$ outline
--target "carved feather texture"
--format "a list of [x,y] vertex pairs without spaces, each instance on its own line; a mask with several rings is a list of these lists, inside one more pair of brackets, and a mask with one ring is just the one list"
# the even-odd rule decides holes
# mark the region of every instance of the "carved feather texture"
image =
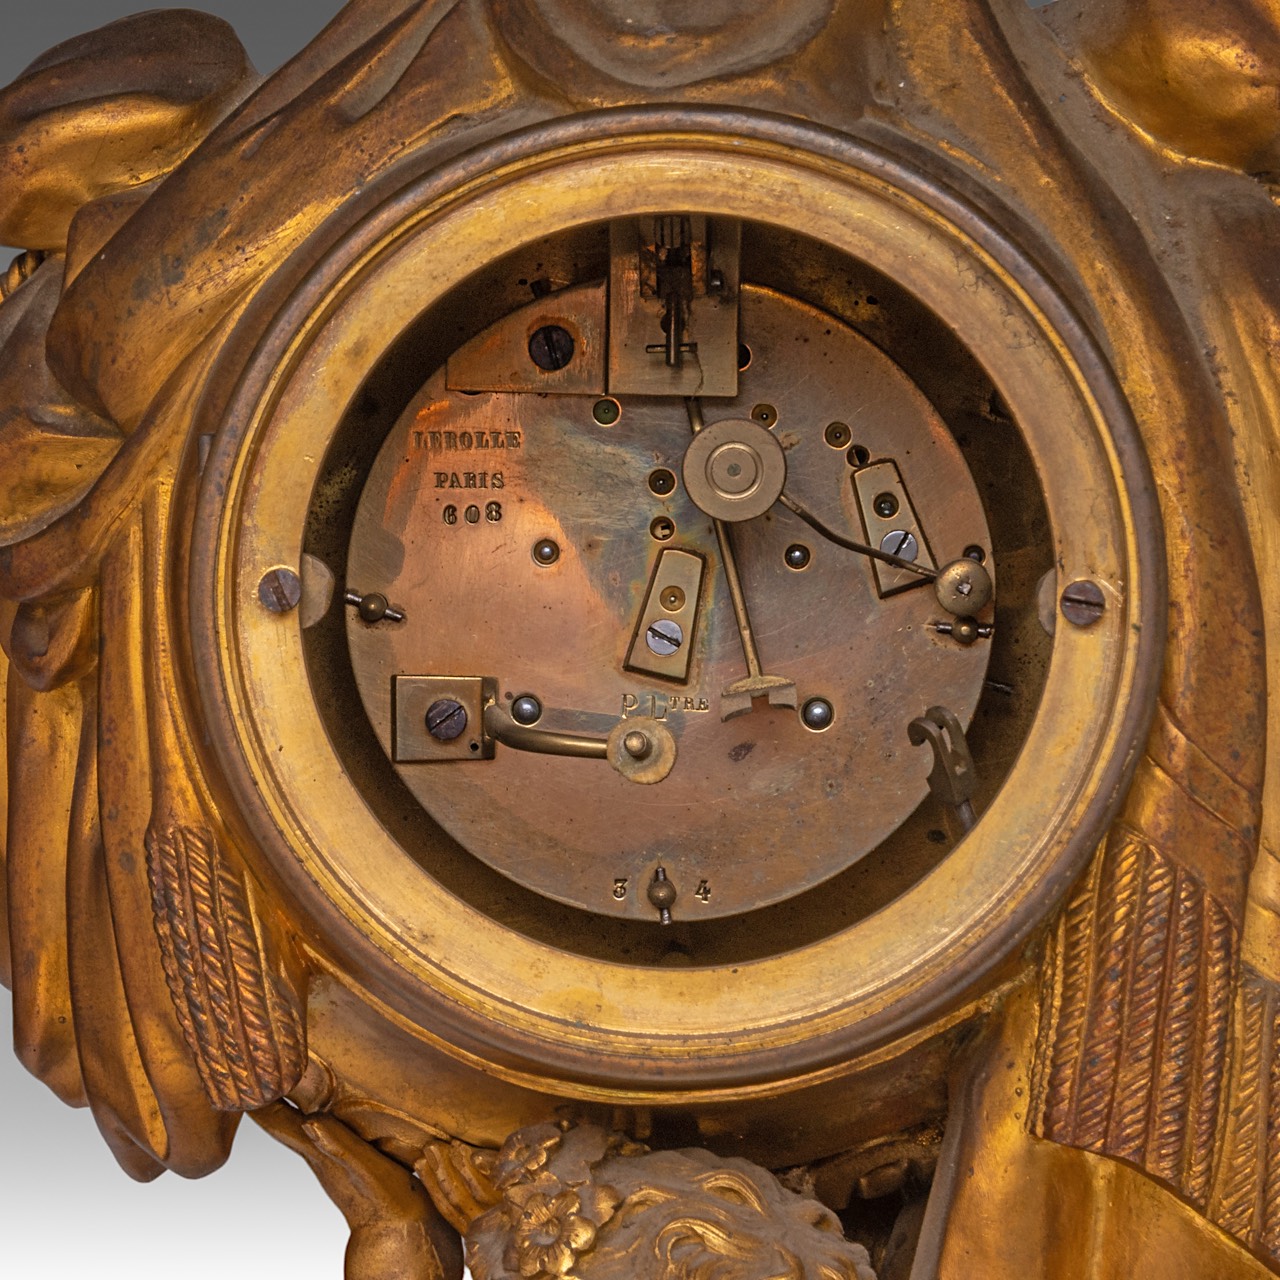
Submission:
[[1124,998],[1130,970],[1130,952],[1134,944],[1142,880],[1142,844],[1128,839],[1110,845],[1104,858],[1101,889],[1093,933],[1092,989],[1085,1021],[1084,1052],[1079,1067],[1074,1119],[1074,1144],[1100,1151],[1106,1150],[1106,1137],[1119,1063],[1118,1056],[1125,1016]]
[[1102,859],[1096,857],[1086,880],[1064,911],[1055,945],[1050,947],[1049,961],[1053,965],[1055,994],[1051,1007],[1052,1023],[1044,1028],[1038,1054],[1043,1062],[1041,1071],[1044,1081],[1037,1095],[1045,1099],[1043,1109],[1037,1109],[1037,1134],[1044,1138],[1046,1118],[1067,1115],[1074,1107],[1074,1093],[1077,1079],[1072,1067],[1081,1051],[1092,971],[1090,939],[1096,910]]
[[1161,859],[1144,859],[1132,942],[1127,957],[1125,1005],[1114,1093],[1105,1141],[1107,1150],[1124,1159],[1139,1160],[1146,1157],[1149,1112],[1152,1099],[1151,1067],[1156,1058],[1155,1045],[1166,1002],[1168,945],[1176,874],[1173,866]]
[[245,881],[220,852],[210,832],[183,827],[150,831],[146,847],[155,921],[166,977],[180,1024],[214,1107],[229,1111],[253,1110],[281,1098],[295,1086],[305,1066],[305,1041],[301,1009],[285,974],[274,967],[253,910]]
[[1187,1147],[1185,1125],[1194,1072],[1194,1051],[1197,1032],[1197,1005],[1200,965],[1199,946],[1203,929],[1203,896],[1184,870],[1178,869],[1173,896],[1173,919],[1169,928],[1168,993],[1162,1009],[1157,1038],[1162,1047],[1147,1133],[1147,1166],[1154,1175],[1174,1185],[1181,1185]]
[[1218,1150],[1220,1110],[1224,1102],[1234,992],[1238,971],[1239,935],[1235,923],[1222,905],[1206,895],[1203,933],[1200,945],[1201,965],[1201,984],[1196,1053],[1196,1080],[1193,1089],[1192,1115],[1185,1186],[1188,1197],[1197,1205],[1204,1205],[1208,1199],[1215,1158]]
[[1234,1014],[1236,1054],[1230,1085],[1230,1096],[1210,1215],[1224,1229],[1255,1248],[1262,1244],[1274,1250],[1280,1223],[1280,1195],[1274,1120],[1280,1101],[1276,1095],[1275,1035],[1278,1012],[1275,987],[1246,967],[1236,1002]]
[[1262,1188],[1262,1208],[1259,1243],[1273,1258],[1280,1259],[1280,1053],[1276,1053],[1280,1040],[1280,1012],[1274,986],[1271,990],[1271,1034],[1269,1060],[1269,1115],[1264,1134],[1266,1155],[1265,1163],[1266,1173]]
[[1037,1047],[1041,1104],[1032,1129],[1053,1140],[1128,1160],[1173,1186],[1238,1240],[1280,1258],[1280,990],[1238,961],[1239,935],[1231,916],[1191,875],[1134,833],[1120,831],[1107,844],[1094,874],[1069,903],[1050,945],[1044,981],[1054,992]]
[[1238,931],[1228,912],[1196,880],[1137,833],[1121,828],[1112,833],[1093,874],[1067,905],[1061,926],[1051,941],[1046,973],[1059,992],[1052,1026],[1043,1029],[1038,1050],[1045,1079],[1042,1111],[1031,1119],[1034,1131],[1052,1140],[1129,1160],[1171,1184],[1196,1205],[1207,1205],[1224,1108],[1224,1080],[1238,953]]

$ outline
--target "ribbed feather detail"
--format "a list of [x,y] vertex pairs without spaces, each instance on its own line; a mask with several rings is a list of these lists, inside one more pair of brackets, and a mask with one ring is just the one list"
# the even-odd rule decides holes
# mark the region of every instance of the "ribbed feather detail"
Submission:
[[1136,941],[1137,915],[1141,895],[1144,845],[1135,840],[1123,840],[1109,846],[1104,860],[1099,907],[1095,918],[1093,976],[1084,1037],[1084,1053],[1078,1064],[1077,1102],[1074,1119],[1074,1144],[1098,1151],[1106,1151],[1106,1138],[1118,1070],[1125,1011],[1125,993],[1131,970],[1130,953]]
[[1176,874],[1173,865],[1162,859],[1144,858],[1133,940],[1127,955],[1125,1004],[1114,1095],[1106,1137],[1106,1150],[1117,1156],[1134,1162],[1145,1160],[1152,1095],[1152,1065],[1157,1059],[1155,1047],[1168,990],[1168,946]]
[[1208,1200],[1214,1164],[1219,1144],[1219,1130],[1225,1091],[1234,994],[1238,974],[1239,932],[1225,907],[1206,895],[1204,907],[1204,926],[1200,948],[1201,960],[1197,1041],[1194,1059],[1196,1071],[1190,1110],[1188,1160],[1184,1183],[1185,1194],[1195,1205],[1203,1207]]
[[1050,1005],[1052,1023],[1043,1029],[1039,1052],[1044,1062],[1042,1070],[1044,1081],[1039,1094],[1044,1099],[1043,1108],[1036,1111],[1038,1136],[1046,1136],[1046,1125],[1074,1111],[1077,1077],[1072,1065],[1077,1063],[1083,1050],[1084,1027],[1092,972],[1092,936],[1102,857],[1094,859],[1089,875],[1063,913],[1055,945],[1050,948],[1055,995]]
[[1276,1034],[1280,1008],[1276,987],[1246,967],[1235,1002],[1234,1017],[1235,1059],[1231,1076],[1229,1101],[1209,1214],[1218,1225],[1253,1248],[1263,1247],[1275,1252],[1280,1229],[1280,1149],[1275,1127],[1280,1105],[1277,1088]]
[[1186,1120],[1194,1071],[1194,1051],[1198,1026],[1197,1009],[1201,961],[1199,948],[1203,931],[1203,895],[1184,870],[1177,871],[1173,899],[1173,919],[1169,930],[1168,985],[1157,1036],[1161,1049],[1147,1137],[1147,1167],[1156,1176],[1174,1185],[1182,1185],[1186,1142]]
[[1048,1101],[1051,1055],[1060,1022],[1062,999],[1062,971],[1061,958],[1064,951],[1065,919],[1060,916],[1057,925],[1056,945],[1047,946],[1044,951],[1040,979],[1041,996],[1036,1041],[1031,1063],[1028,1105],[1028,1127],[1038,1137],[1043,1137],[1043,1123]]
[[1053,984],[1053,1025],[1042,1029],[1037,1051],[1045,1077],[1041,1109],[1031,1117],[1033,1131],[1052,1140],[1128,1160],[1164,1180],[1201,1208],[1208,1203],[1222,1120],[1234,985],[1238,969],[1239,933],[1228,911],[1177,863],[1134,831],[1122,827],[1113,831],[1091,875],[1068,903],[1045,962],[1044,985]]
[[1269,1076],[1269,1115],[1265,1133],[1266,1161],[1266,1175],[1262,1189],[1262,1209],[1259,1246],[1280,1262],[1280,1054],[1276,1051],[1280,1042],[1280,1015],[1273,987]]
[[156,930],[166,976],[178,1018],[213,1106],[226,1111],[253,1110],[285,1096],[296,1084],[305,1066],[305,1039],[301,1007],[284,971],[271,963],[270,949],[253,911],[247,882],[221,853],[210,832],[177,826],[148,833],[147,855]]

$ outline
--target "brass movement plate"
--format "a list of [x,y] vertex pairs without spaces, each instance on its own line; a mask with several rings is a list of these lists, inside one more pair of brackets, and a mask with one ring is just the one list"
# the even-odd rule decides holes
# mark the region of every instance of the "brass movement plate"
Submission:
[[[497,679],[501,701],[533,693],[546,708],[542,728],[605,735],[620,716],[650,715],[671,726],[680,754],[663,783],[641,789],[596,763],[504,751],[471,767],[399,762],[397,771],[431,815],[472,854],[542,895],[599,913],[654,919],[645,891],[660,864],[678,890],[675,919],[705,919],[742,912],[793,896],[837,874],[883,841],[924,800],[932,759],[908,742],[907,723],[933,705],[948,705],[967,725],[981,695],[990,644],[958,645],[929,626],[945,617],[928,588],[880,600],[872,562],[824,540],[780,506],[733,528],[733,543],[763,664],[798,686],[799,702],[821,696],[836,708],[830,729],[810,732],[795,712],[757,702],[753,714],[722,724],[719,693],[746,673],[711,520],[696,508],[678,481],[667,496],[652,492],[650,475],[661,468],[678,477],[692,431],[679,398],[622,397],[618,421],[601,426],[587,396],[454,393],[437,373],[390,434],[366,483],[349,549],[348,579],[393,597],[408,616],[403,626],[368,626],[351,613],[347,627],[354,670],[367,713],[390,756],[393,678],[465,670]],[[945,561],[991,541],[975,486],[951,434],[912,382],[871,343],[828,315],[776,292],[745,286],[740,329],[749,354],[738,397],[703,401],[708,425],[768,406],[777,414],[773,433],[787,453],[788,491],[845,537],[861,537],[849,450],[827,443],[831,422],[851,423],[857,449],[895,460],[930,544]],[[701,556],[707,567],[684,680],[626,669],[658,558],[672,549]],[[533,549],[543,540],[556,544],[554,563],[538,564]],[[789,567],[785,553],[795,545],[810,552],[803,569]],[[664,518],[674,527],[661,542],[651,530]]]

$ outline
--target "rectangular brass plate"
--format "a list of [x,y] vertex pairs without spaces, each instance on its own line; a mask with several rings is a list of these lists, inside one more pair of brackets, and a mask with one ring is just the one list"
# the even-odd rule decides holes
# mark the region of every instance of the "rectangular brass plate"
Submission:
[[[605,389],[606,289],[603,281],[565,288],[516,310],[503,323],[492,326],[450,356],[445,370],[448,389],[472,392],[524,392],[603,395]],[[529,350],[534,333],[550,325],[564,329],[572,341],[572,356],[563,368],[548,370],[537,367]]]
[[[915,563],[933,569],[937,566],[895,461],[881,459],[857,470],[852,478],[867,541],[870,546],[880,548],[883,539],[894,530],[909,533],[916,538],[919,550]],[[920,576],[878,561],[872,561],[879,595],[883,598],[927,582]],[[892,494],[898,503],[898,511],[891,517],[882,517],[873,509],[876,497],[885,493]]]
[[[483,732],[484,706],[496,697],[496,681],[485,677],[431,676],[398,675],[392,679],[394,759],[398,763],[409,763],[493,759],[495,752],[495,742]],[[451,741],[439,741],[427,731],[427,713],[434,704],[446,700],[456,701],[466,713],[466,730]]]
[[[684,682],[687,678],[698,614],[704,562],[700,555],[682,550],[667,549],[660,552],[640,614],[625,665],[628,670]],[[653,652],[646,640],[648,628],[659,619],[677,624],[683,634],[682,644],[673,654],[663,656]],[[664,606],[662,599],[666,592],[678,592],[683,603],[673,609]]]

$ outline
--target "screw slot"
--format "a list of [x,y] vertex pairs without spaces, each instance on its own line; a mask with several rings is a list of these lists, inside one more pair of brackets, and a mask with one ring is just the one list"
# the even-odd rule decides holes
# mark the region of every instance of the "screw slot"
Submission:
[[646,645],[656,656],[665,657],[673,655],[680,649],[684,641],[684,630],[675,620],[660,618],[650,624],[646,632]]
[[919,545],[915,536],[907,530],[892,530],[881,539],[880,550],[906,561],[915,563],[919,554]]
[[301,600],[302,588],[300,577],[293,570],[286,568],[276,568],[267,572],[260,581],[258,592],[260,603],[271,612],[279,614],[290,612],[297,607]]
[[866,466],[870,462],[871,456],[870,451],[863,445],[855,444],[848,450],[847,460],[852,467],[859,468]]
[[1105,611],[1106,604],[1105,597],[1101,589],[1095,582],[1088,580],[1078,580],[1068,585],[1061,595],[1061,609],[1064,617],[1073,624],[1079,627],[1088,627],[1100,621]]
[[529,341],[528,348],[530,357],[536,366],[546,372],[554,372],[565,368],[573,358],[575,345],[572,335],[562,326],[552,324],[543,326],[535,331]]
[[738,368],[740,372],[746,370],[750,365],[752,361],[753,355],[751,348],[745,343],[740,343],[738,349]]
[[466,731],[468,720],[466,709],[454,699],[440,699],[433,703],[426,713],[425,721],[428,732],[436,740],[442,742],[451,742],[457,739]]

